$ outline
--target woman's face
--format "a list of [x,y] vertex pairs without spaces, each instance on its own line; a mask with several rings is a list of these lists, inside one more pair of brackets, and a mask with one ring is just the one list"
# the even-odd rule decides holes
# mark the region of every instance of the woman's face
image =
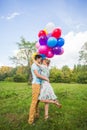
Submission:
[[42,64],[47,65],[45,58],[42,62]]

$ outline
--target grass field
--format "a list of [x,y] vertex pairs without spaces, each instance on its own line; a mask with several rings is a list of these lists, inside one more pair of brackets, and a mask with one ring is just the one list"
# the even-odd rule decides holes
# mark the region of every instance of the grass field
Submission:
[[87,130],[87,84],[81,85],[83,84],[59,84],[53,83],[52,85],[56,94],[58,97],[63,106],[61,109],[59,109],[55,106],[51,104],[50,103],[50,108],[49,113],[50,117],[49,120],[45,121],[44,120],[44,104],[42,103],[40,103],[40,117],[37,121],[36,119],[35,125],[31,126],[27,123],[28,118],[28,114],[31,101],[31,87],[26,84],[28,83],[15,83],[1,82],[0,85],[0,130]]

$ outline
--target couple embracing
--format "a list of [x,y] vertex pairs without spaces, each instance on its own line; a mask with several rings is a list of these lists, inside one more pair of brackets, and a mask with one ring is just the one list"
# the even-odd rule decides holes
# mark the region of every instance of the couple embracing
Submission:
[[32,100],[30,108],[28,123],[31,124],[35,123],[34,122],[34,119],[39,117],[39,107],[38,109],[39,102],[41,102],[45,103],[45,119],[48,119],[48,115],[49,103],[53,103],[54,104],[59,108],[61,108],[62,105],[59,103],[55,94],[50,83],[49,82],[49,68],[50,60],[46,59],[47,58],[42,58],[42,56],[40,55],[36,55],[34,60],[34,64],[33,62],[31,69],[33,79],[32,84]]

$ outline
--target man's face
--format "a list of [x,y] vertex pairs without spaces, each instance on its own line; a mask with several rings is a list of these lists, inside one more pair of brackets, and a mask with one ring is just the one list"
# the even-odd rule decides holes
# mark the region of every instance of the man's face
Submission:
[[38,58],[37,61],[40,65],[40,62],[41,64],[42,58]]

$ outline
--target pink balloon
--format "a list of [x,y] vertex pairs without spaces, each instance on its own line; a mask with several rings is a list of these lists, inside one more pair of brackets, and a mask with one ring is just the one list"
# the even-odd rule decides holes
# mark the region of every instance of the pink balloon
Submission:
[[38,52],[41,54],[47,54],[48,50],[48,47],[45,45],[43,45],[38,48]]
[[45,55],[49,58],[51,58],[55,55],[54,54],[52,50],[48,50],[47,54]]
[[36,48],[38,49],[40,46],[39,42],[36,43]]

